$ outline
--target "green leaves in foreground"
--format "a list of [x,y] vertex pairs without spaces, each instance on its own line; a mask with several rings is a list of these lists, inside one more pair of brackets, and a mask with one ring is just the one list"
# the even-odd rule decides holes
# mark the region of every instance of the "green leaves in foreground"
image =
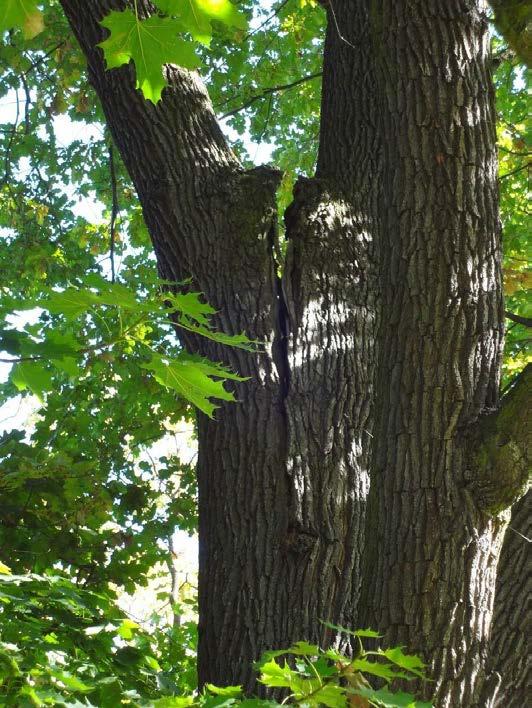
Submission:
[[164,13],[177,16],[183,25],[195,40],[209,46],[212,38],[212,21],[218,21],[229,27],[234,27],[244,31],[248,23],[246,17],[228,0],[158,0],[157,5]]
[[183,33],[191,34],[193,39],[209,46],[212,36],[212,21],[216,20],[226,25],[244,29],[248,20],[227,0],[158,0],[157,5],[164,15],[154,14],[144,19],[139,18],[136,12],[129,9],[119,12],[113,11],[101,20],[101,24],[110,32],[109,37],[98,45],[102,48],[108,69],[116,68],[133,61],[136,69],[136,85],[142,92],[146,99],[156,103],[160,100],[163,89],[167,82],[163,74],[164,64],[174,64],[191,69],[199,67],[200,63],[194,51],[194,43],[182,37]]
[[161,18],[157,14],[141,21],[132,10],[125,10],[121,12],[113,11],[102,20],[101,24],[110,31],[110,36],[99,45],[103,50],[108,69],[117,68],[134,60],[136,70],[136,84],[147,99],[156,104],[160,99],[162,91],[166,83],[162,68],[164,64],[175,64],[188,68],[197,68],[200,63],[194,52],[193,43],[178,38],[177,34],[184,29],[178,20],[170,18]]
[[[58,571],[48,574],[11,575],[8,567],[0,564],[5,570],[0,576],[0,692],[7,705],[86,705],[115,707],[119,705],[185,708],[190,705],[205,708],[240,706],[250,708],[272,708],[282,705],[337,708],[380,706],[387,708],[430,708],[430,703],[417,701],[410,693],[392,691],[388,682],[396,678],[419,679],[417,669],[413,672],[404,665],[421,666],[418,657],[409,657],[398,648],[365,653],[363,648],[353,659],[331,649],[324,650],[307,642],[299,642],[287,650],[267,652],[258,664],[259,682],[269,688],[285,688],[287,694],[282,703],[244,696],[241,686],[218,687],[208,683],[200,693],[193,685],[180,683],[180,671],[186,670],[193,660],[194,645],[190,643],[190,631],[174,627],[174,634],[166,638],[159,628],[148,632],[119,609],[113,592],[93,592]],[[166,656],[176,641],[186,645],[188,652],[170,658],[170,672]],[[372,678],[383,679],[383,665],[387,668],[384,688],[373,689],[368,680]],[[290,656],[290,663],[276,661],[279,656]],[[364,669],[356,669],[357,662],[363,662]]]
[[[125,704],[132,706],[154,705],[157,701],[173,700],[173,690],[163,688],[163,678],[169,686],[178,687],[168,680],[164,657],[171,649],[171,642],[186,641],[186,635],[178,627],[170,638],[161,631],[149,633],[133,621],[118,607],[115,593],[111,590],[96,593],[56,570],[53,574],[0,575],[0,704],[14,706],[98,706],[111,708]],[[188,667],[186,658],[183,662],[183,671]]]
[[42,31],[44,27],[42,13],[39,9],[36,0],[3,0],[0,4],[0,34],[15,27],[20,27],[26,40],[34,37]]
[[[371,630],[350,631],[342,628],[342,632],[357,638],[358,649],[351,658],[333,649],[322,649],[306,642],[298,642],[287,650],[267,652],[257,666],[260,673],[259,682],[268,687],[284,688],[290,691],[291,703],[313,707],[324,705],[330,708],[343,708],[355,696],[366,699],[365,703],[360,701],[354,705],[418,708],[431,708],[431,703],[417,701],[412,694],[391,691],[389,684],[396,679],[409,680],[424,679],[424,666],[419,657],[405,654],[400,647],[366,652],[361,643],[361,637],[378,637],[377,633]],[[369,676],[385,682],[385,686],[379,690],[373,689],[368,681]],[[277,661],[282,656],[293,657],[290,663]],[[332,628],[333,624],[323,623]]]
[[[173,64],[190,69],[198,68],[201,63],[195,52],[195,41],[209,46],[213,35],[213,21],[241,31],[247,27],[247,18],[228,0],[158,0],[155,4],[159,11],[146,18],[140,18],[136,10],[112,11],[101,20],[101,25],[109,31],[109,36],[98,46],[102,48],[108,70],[133,62],[136,70],[136,85],[147,100],[157,103],[167,82],[163,70],[164,65]],[[0,33],[19,27],[26,39],[32,39],[44,29],[43,15],[36,0],[3,0],[0,4]],[[193,41],[185,38],[186,34],[190,35]]]
[[211,417],[216,407],[209,399],[214,398],[229,401],[235,401],[234,395],[225,389],[222,379],[240,381],[245,380],[219,365],[199,357],[181,353],[174,361],[168,361],[164,357],[154,354],[150,361],[142,367],[152,372],[156,380],[162,385],[173,389],[181,396]]
[[[145,296],[141,296],[121,283],[111,283],[93,274],[85,278],[85,287],[69,287],[62,291],[49,290],[47,297],[23,304],[15,303],[14,310],[26,310],[38,307],[49,313],[42,316],[51,326],[27,326],[24,330],[6,329],[0,331],[0,349],[11,355],[12,369],[9,380],[20,391],[30,391],[42,401],[46,392],[54,386],[54,369],[73,379],[82,378],[95,360],[113,363],[126,359],[138,360],[139,368],[150,373],[158,383],[175,391],[181,397],[212,418],[216,406],[211,399],[235,401],[233,394],[224,388],[224,380],[239,381],[245,380],[220,364],[186,353],[178,347],[161,348],[160,342],[152,342],[150,335],[155,326],[170,331],[175,326],[197,336],[207,338],[219,344],[250,350],[256,347],[244,334],[230,335],[214,330],[210,323],[215,310],[202,300],[198,292],[177,293],[167,290],[168,285],[160,283]],[[87,327],[91,322],[93,333],[87,341]]]

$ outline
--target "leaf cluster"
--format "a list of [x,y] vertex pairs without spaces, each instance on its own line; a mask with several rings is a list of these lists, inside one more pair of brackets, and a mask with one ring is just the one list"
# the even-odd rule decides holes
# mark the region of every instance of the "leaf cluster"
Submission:
[[[149,633],[117,607],[115,597],[81,587],[62,573],[39,575],[12,575],[4,563],[0,570],[0,694],[3,705],[45,705],[114,707],[123,703],[133,706],[200,706],[204,708],[239,705],[262,708],[284,705],[337,708],[355,705],[415,708],[430,708],[431,703],[418,702],[412,694],[389,689],[390,681],[423,678],[424,665],[417,657],[404,654],[400,647],[367,651],[362,647],[361,638],[378,638],[370,629],[352,632],[336,627],[357,641],[358,649],[352,657],[331,649],[323,649],[302,641],[287,649],[266,652],[257,664],[258,682],[269,689],[287,691],[283,701],[245,697],[240,686],[218,687],[208,684],[198,693],[191,664],[196,642],[193,624],[176,625],[169,633]],[[367,678],[377,678],[385,685],[378,689],[372,688]]]

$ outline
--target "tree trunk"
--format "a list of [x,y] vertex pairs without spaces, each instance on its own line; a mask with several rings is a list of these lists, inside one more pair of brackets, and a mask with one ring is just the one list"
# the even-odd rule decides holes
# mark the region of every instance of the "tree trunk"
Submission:
[[520,492],[524,471],[520,465],[488,481],[488,466],[480,454],[486,441],[477,436],[478,421],[497,407],[504,318],[503,314],[493,85],[489,71],[488,26],[475,2],[389,0],[372,4],[387,177],[384,196],[386,211],[382,252],[383,309],[379,339],[381,350],[378,374],[376,440],[369,500],[363,622],[382,630],[386,644],[402,644],[427,658],[435,683],[424,686],[425,695],[434,695],[437,706],[468,706],[476,703],[482,683],[488,642],[498,556],[507,520],[503,511]]
[[[303,639],[325,643],[338,640],[319,623],[320,618],[351,627],[367,622],[383,630],[386,639],[422,653],[431,664],[438,706],[474,706],[482,688],[498,555],[505,527],[505,510],[522,492],[525,467],[522,433],[508,419],[523,403],[522,387],[496,412],[503,327],[492,86],[488,66],[486,25],[474,1],[337,0],[331,5],[325,47],[320,146],[316,179],[300,179],[285,217],[289,247],[280,280],[276,260],[276,189],[280,175],[269,167],[244,171],[222,137],[203,84],[195,73],[168,67],[169,87],[156,107],[145,101],[135,89],[130,68],[106,72],[97,44],[104,36],[97,20],[126,3],[118,0],[60,0],[88,60],[90,78],[102,102],[109,126],[139,195],[162,277],[178,281],[188,277],[219,312],[217,326],[229,333],[244,332],[263,343],[264,352],[253,355],[187,337],[185,345],[203,355],[227,363],[250,380],[236,387],[238,404],[223,404],[213,421],[199,415],[199,681],[253,686],[252,663],[263,650]],[[374,446],[367,552],[363,559],[365,515],[372,438]],[[374,392],[374,367],[379,354],[379,374]],[[383,291],[379,339],[375,337]]]
[[[356,52],[333,31],[328,33],[324,89],[324,115],[334,106],[340,112],[328,129],[322,129],[319,180],[301,180],[287,218],[288,254],[282,283],[277,274],[275,191],[280,175],[267,167],[244,172],[221,136],[206,91],[196,74],[169,67],[170,84],[161,103],[152,107],[134,89],[130,69],[105,72],[100,51],[94,47],[103,37],[96,20],[125,3],[102,0],[89,6],[80,0],[62,0],[63,7],[88,58],[90,78],[102,102],[109,126],[139,195],[163,278],[180,281],[192,274],[194,284],[219,311],[218,326],[229,334],[243,331],[264,344],[264,352],[258,355],[229,350],[205,341],[186,339],[187,346],[214,360],[223,360],[250,380],[237,387],[238,403],[221,406],[214,421],[199,415],[199,674],[201,682],[254,684],[252,664],[265,649],[302,639],[329,642],[335,640],[318,620],[353,625],[359,591],[365,498],[367,493],[377,291],[374,241],[376,185],[380,176],[378,138],[374,133],[366,2],[353,3],[346,34],[360,46]],[[365,111],[352,117],[352,106],[363,105]]]

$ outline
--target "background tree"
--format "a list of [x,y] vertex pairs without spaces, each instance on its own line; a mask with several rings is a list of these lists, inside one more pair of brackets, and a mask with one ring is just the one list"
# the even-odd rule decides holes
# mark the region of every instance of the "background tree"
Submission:
[[[485,15],[477,4],[395,3],[372,9],[366,1],[330,4],[323,56],[322,104],[316,177],[299,179],[286,215],[283,245],[277,235],[278,198],[285,205],[290,182],[273,168],[246,169],[221,134],[205,88],[196,74],[169,65],[162,101],[150,104],[135,88],[134,66],[107,71],[99,44],[108,36],[99,21],[125,3],[65,1],[61,4],[87,58],[90,80],[99,95],[105,118],[140,199],[162,277],[174,283],[188,278],[217,310],[216,327],[230,335],[245,332],[264,347],[253,354],[184,330],[182,340],[189,350],[227,364],[250,380],[235,385],[239,404],[224,403],[213,420],[199,415],[200,634],[199,665],[201,681],[252,683],[250,665],[263,649],[301,639],[331,643],[335,633],[317,622],[321,617],[348,626],[370,621],[391,640],[406,643],[432,662],[438,705],[475,705],[483,689],[497,559],[511,504],[522,495],[526,470],[522,380],[497,414],[503,323],[500,236],[498,226],[494,113]],[[271,128],[274,99],[281,108],[276,123],[286,131],[276,154],[282,167],[291,166],[304,141],[317,132],[316,115],[307,106],[296,119],[292,102],[276,97],[298,87],[299,97],[312,98],[320,68],[321,9],[279,5],[267,31],[254,33],[234,52],[221,37],[207,56],[212,93],[241,130],[245,127],[220,66],[242,90],[241,102],[251,114],[251,135],[264,138]],[[12,384],[44,390],[47,366],[32,370],[12,375]],[[271,60],[281,56],[279,80],[268,90],[254,90],[255,77],[272,71]],[[138,291],[146,261],[130,255],[125,281]],[[18,133],[6,136],[7,166],[15,149],[36,152]],[[140,361],[168,385],[167,364],[140,355]],[[64,258],[53,284],[60,286],[76,276]],[[43,237],[43,273],[54,260],[53,242]],[[16,214],[13,175],[6,171],[6,196]],[[48,23],[65,32],[57,6],[51,3]],[[519,124],[510,124],[508,156],[521,136]],[[508,103],[520,101],[512,73],[507,83]],[[76,254],[80,286],[96,287],[85,279],[82,254]],[[93,111],[82,83],[77,109]],[[137,335],[153,349],[161,345],[156,333]],[[66,243],[79,250],[79,234],[69,228]],[[54,181],[36,172],[37,192]],[[312,172],[312,150],[306,150],[301,166]],[[116,221],[116,173],[109,201]],[[522,176],[521,163],[511,166],[506,179]],[[58,110],[65,94],[56,91],[50,108]],[[76,49],[68,44],[67,59],[77,65]],[[370,514],[364,517],[371,468]],[[140,400],[159,398],[148,385]],[[519,258],[519,234],[508,252]],[[163,399],[164,416],[172,415],[172,401]],[[31,119],[32,97],[26,102],[26,127]],[[505,690],[517,701],[519,688],[511,684]],[[138,3],[140,19],[154,10]],[[160,409],[152,409],[155,426],[163,420]],[[253,71],[241,64],[251,50]],[[138,228],[134,213],[128,212],[129,228]],[[521,357],[520,344],[512,338],[513,354]],[[112,250],[120,249],[111,223]],[[23,184],[25,219],[30,206]],[[157,5],[172,14],[172,3]]]

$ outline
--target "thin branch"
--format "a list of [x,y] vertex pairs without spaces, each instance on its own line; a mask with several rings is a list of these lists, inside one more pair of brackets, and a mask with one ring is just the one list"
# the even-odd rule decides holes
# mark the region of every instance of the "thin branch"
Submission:
[[527,537],[517,530],[511,526],[508,526],[508,528],[516,534],[527,542],[530,543],[532,543],[532,539]]
[[283,0],[279,6],[257,27],[252,30],[245,36],[243,41],[245,41],[258,32],[275,17],[279,14],[282,9],[288,4],[289,0]]
[[332,0],[328,0],[328,4],[331,10],[331,14],[332,14],[335,26],[339,39],[352,48],[355,49],[357,48],[343,36],[340,30],[335,11],[333,5]]
[[44,356],[37,355],[35,356],[29,356],[19,357],[8,359],[4,358],[0,358],[0,363],[9,364],[14,364],[26,362],[39,361],[46,359]]
[[255,160],[259,147],[262,142],[267,131],[271,115],[272,108],[273,102],[273,94],[270,94],[268,107],[267,114],[263,128],[257,142],[257,149],[254,160]]
[[65,40],[62,41],[36,60],[35,62],[31,64],[29,68],[20,75],[26,77],[33,71],[41,65],[44,61],[65,44]]
[[16,113],[10,137],[6,148],[4,165],[5,164],[4,176],[1,183],[4,185],[9,183],[11,176],[11,157],[12,149],[18,126],[20,115],[20,101],[18,89],[15,89],[16,103]]
[[322,72],[318,72],[303,77],[291,83],[267,88],[265,89],[259,94],[254,95],[238,108],[232,110],[220,116],[220,120],[222,120],[233,115],[234,115],[247,108],[257,101],[277,92],[291,89],[305,82],[322,76]]
[[491,61],[493,69],[497,69],[504,61],[513,61],[517,58],[516,54],[513,50],[508,47],[506,47],[491,57]]
[[520,157],[528,157],[532,155],[532,151],[527,151],[521,152],[515,151],[508,149],[501,145],[498,145],[498,150],[503,152],[509,154]]
[[112,202],[110,226],[110,252],[111,274],[111,280],[113,284],[116,278],[115,267],[115,233],[116,221],[119,211],[117,184],[114,154],[114,148],[111,141],[109,148],[109,166],[111,182],[112,196]]
[[505,311],[505,316],[509,319],[518,324],[524,325],[526,327],[532,327],[532,318],[523,317],[515,313],[509,311]]
[[499,180],[502,180],[530,167],[531,162],[528,162],[523,165],[502,175],[500,175]]
[[29,86],[23,73],[20,78],[24,89],[25,95],[24,118],[25,130],[25,134],[28,135],[31,130],[30,113],[31,99],[31,95]]

